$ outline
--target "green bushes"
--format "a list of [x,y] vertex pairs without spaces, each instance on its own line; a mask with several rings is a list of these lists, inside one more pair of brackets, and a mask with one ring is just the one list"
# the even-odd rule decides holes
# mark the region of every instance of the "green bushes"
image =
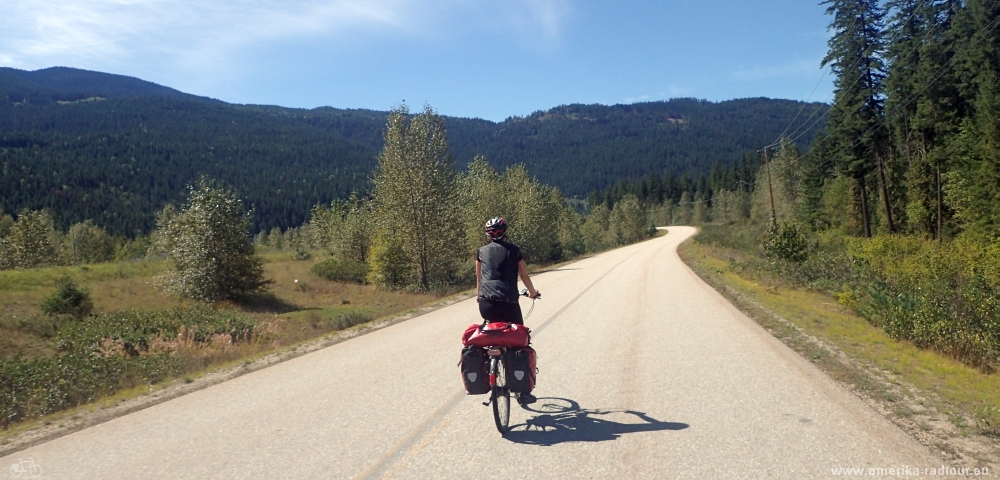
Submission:
[[763,246],[766,257],[773,260],[780,260],[798,264],[803,263],[809,256],[809,244],[804,232],[798,225],[788,222],[780,222],[772,220],[769,224]]
[[33,360],[18,358],[0,360],[0,427],[5,427],[11,423],[73,407],[128,388],[157,382],[205,366],[206,357],[251,339],[258,334],[255,320],[230,310],[214,310],[206,305],[149,312],[130,311],[91,316],[79,321],[61,323],[54,338],[62,354],[53,357]]
[[325,279],[333,281],[351,282],[361,284],[365,283],[368,274],[369,268],[366,263],[358,262],[347,260],[339,260],[331,258],[326,260],[319,262],[312,266],[310,270],[313,274]]
[[153,251],[166,255],[166,270],[159,279],[161,288],[168,293],[204,301],[236,298],[263,291],[270,282],[263,277],[263,261],[256,253],[248,235],[250,216],[233,190],[219,185],[204,176],[196,185],[189,186],[189,199],[180,211],[168,206],[157,217],[158,225],[154,235]]
[[90,314],[93,309],[93,304],[90,298],[89,290],[78,288],[74,282],[68,278],[61,278],[57,284],[57,290],[43,300],[40,305],[41,311],[51,316],[62,315],[68,315],[77,318],[83,318]]
[[1000,363],[1000,242],[986,243],[967,238],[942,243],[910,236],[879,236],[869,239],[847,239],[835,234],[820,234],[813,242],[801,232],[782,230],[787,227],[772,227],[758,246],[754,245],[752,231],[720,226],[705,226],[698,242],[738,251],[741,259],[732,261],[730,268],[737,272],[792,287],[803,287],[835,295],[865,318],[894,338],[910,341],[920,347],[939,351],[970,365],[991,371]]
[[327,318],[322,321],[323,326],[336,330],[342,330],[364,323],[371,321],[375,318],[371,313],[364,311],[350,311],[348,312],[341,313],[331,318]]
[[0,427],[6,427],[12,423],[29,418],[40,416],[93,401],[102,396],[112,394],[121,389],[159,381],[181,372],[183,363],[177,358],[164,354],[131,358],[118,356],[100,357],[78,352],[66,355],[36,360],[14,359],[0,362]]
[[966,363],[986,369],[993,369],[1000,360],[1000,243],[985,244],[963,239],[943,244],[911,237],[878,236],[872,239],[851,241],[849,248],[850,254],[857,259],[865,281],[855,286],[860,312],[873,323],[895,338],[909,340],[922,347],[934,349],[953,356]]
[[100,343],[105,340],[118,344],[125,353],[131,356],[141,355],[158,348],[173,351],[187,343],[206,343],[221,334],[229,335],[231,343],[250,339],[257,321],[233,310],[216,310],[201,304],[190,307],[183,307],[154,311],[137,311],[117,312],[92,316],[81,322],[63,325],[57,336],[57,345],[61,351],[84,351],[93,353],[103,348]]

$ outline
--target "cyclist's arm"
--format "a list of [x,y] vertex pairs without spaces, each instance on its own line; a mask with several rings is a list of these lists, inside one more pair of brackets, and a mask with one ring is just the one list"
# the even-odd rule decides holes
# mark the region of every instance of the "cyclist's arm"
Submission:
[[529,296],[531,298],[537,298],[538,294],[533,285],[528,274],[524,260],[523,259],[518,261],[518,273],[520,278],[522,282],[528,290]]
[[477,302],[480,295],[481,277],[482,276],[481,269],[481,262],[477,259],[475,265],[476,282],[477,284],[476,288],[476,292]]

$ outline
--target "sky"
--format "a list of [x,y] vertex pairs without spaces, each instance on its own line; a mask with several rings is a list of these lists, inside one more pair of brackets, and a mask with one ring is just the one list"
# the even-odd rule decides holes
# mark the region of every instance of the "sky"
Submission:
[[32,70],[58,65],[133,76],[190,93],[232,102],[310,108],[324,106],[386,110],[405,101],[414,111],[427,103],[443,115],[501,120],[571,103],[623,104],[688,97],[717,101],[758,96],[829,102],[833,80],[819,67],[827,47],[829,18],[816,0],[660,0],[638,1],[525,0],[4,0],[4,14],[0,16],[0,66]]

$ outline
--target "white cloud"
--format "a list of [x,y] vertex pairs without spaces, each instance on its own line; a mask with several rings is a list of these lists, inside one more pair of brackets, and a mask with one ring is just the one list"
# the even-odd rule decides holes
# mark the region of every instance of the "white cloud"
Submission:
[[38,68],[53,65],[120,67],[137,61],[196,70],[220,61],[236,51],[278,40],[301,38],[320,38],[326,41],[366,39],[381,35],[438,36],[459,16],[472,12],[480,25],[464,25],[466,31],[486,31],[517,37],[529,35],[539,42],[557,40],[570,9],[567,0],[509,0],[505,2],[487,2],[482,0],[93,0],[13,0],[0,19],[0,64],[24,68]]

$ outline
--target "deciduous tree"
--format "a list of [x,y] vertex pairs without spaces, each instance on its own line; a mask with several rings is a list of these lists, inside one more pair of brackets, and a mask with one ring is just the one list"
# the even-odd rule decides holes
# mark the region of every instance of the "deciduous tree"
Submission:
[[165,223],[158,226],[156,238],[156,250],[166,253],[166,272],[159,278],[161,287],[169,293],[205,301],[233,298],[263,290],[270,281],[264,280],[263,261],[255,252],[248,231],[250,219],[241,202],[232,190],[218,185],[208,178],[202,178],[197,184],[189,187],[189,199],[176,215],[160,215]]

